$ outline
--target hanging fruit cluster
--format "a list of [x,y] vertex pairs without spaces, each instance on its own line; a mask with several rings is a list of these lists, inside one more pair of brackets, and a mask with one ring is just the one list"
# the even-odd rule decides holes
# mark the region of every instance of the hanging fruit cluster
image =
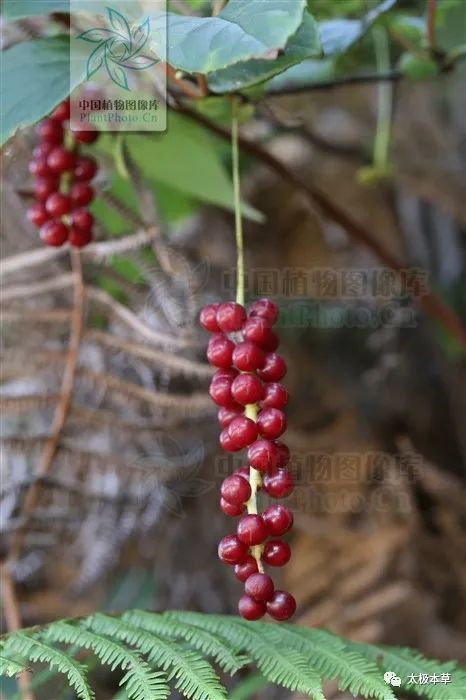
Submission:
[[37,130],[40,138],[38,145],[34,148],[33,157],[29,164],[29,171],[35,177],[34,194],[36,201],[28,210],[28,217],[32,224],[38,228],[41,240],[47,245],[58,247],[68,241],[73,247],[83,247],[92,240],[93,216],[87,207],[94,198],[94,191],[90,183],[97,171],[97,164],[94,158],[79,154],[80,143],[89,144],[95,142],[98,136],[97,131],[77,131],[73,132],[69,129],[70,103],[68,100],[60,104],[50,117],[40,123]]
[[272,327],[278,319],[278,307],[271,300],[262,299],[252,304],[248,314],[243,306],[235,302],[207,305],[200,313],[200,324],[213,335],[208,344],[207,359],[217,370],[212,380],[209,392],[212,399],[219,407],[218,419],[221,426],[220,443],[224,451],[235,452],[247,448],[247,464],[225,479],[221,488],[221,507],[224,513],[233,517],[241,515],[236,533],[222,538],[218,550],[220,559],[225,563],[234,566],[235,575],[245,586],[245,592],[239,602],[239,612],[247,620],[257,620],[267,612],[276,620],[286,620],[292,616],[296,608],[295,600],[288,592],[275,590],[271,577],[264,572],[264,566],[282,566],[288,562],[291,554],[289,544],[281,538],[289,531],[293,523],[293,516],[289,509],[280,504],[273,504],[258,514],[256,496],[259,489],[273,499],[283,498],[289,495],[293,488],[292,476],[287,466],[291,458],[287,446],[279,439],[286,429],[287,421],[283,410],[288,400],[288,392],[280,382],[286,373],[286,363],[276,351],[280,342]]

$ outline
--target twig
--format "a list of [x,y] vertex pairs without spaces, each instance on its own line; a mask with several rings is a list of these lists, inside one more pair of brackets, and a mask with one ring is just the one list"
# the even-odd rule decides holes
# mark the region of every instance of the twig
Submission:
[[437,4],[437,0],[428,0],[427,9],[427,35],[428,45],[431,52],[435,53],[437,48],[436,39],[436,20]]
[[27,284],[11,286],[6,287],[1,290],[0,297],[1,302],[11,301],[16,299],[25,298],[34,298],[39,295],[64,289],[72,285],[75,278],[71,272],[61,275],[38,282],[34,284]]
[[[8,632],[13,632],[21,629],[21,619],[18,600],[16,595],[15,584],[11,572],[4,564],[0,571],[0,588],[3,611],[5,621]],[[30,691],[31,683],[31,674],[26,671],[19,675],[17,680],[19,688],[21,691],[23,700],[34,700],[34,694]]]
[[[404,269],[403,263],[383,247],[370,233],[364,226],[355,220],[313,183],[305,182],[290,168],[258,144],[239,136],[239,143],[241,150],[263,163],[304,194],[320,211],[327,218],[337,223],[357,242],[366,247],[389,268],[397,272],[402,273]],[[426,313],[436,320],[455,337],[462,347],[466,350],[466,330],[456,313],[431,291],[419,299],[419,303]],[[178,103],[176,109],[204,126],[225,140],[230,141],[231,137],[230,131],[212,122],[202,115]]]
[[267,91],[266,96],[283,96],[318,91],[324,91],[349,86],[353,86],[378,83],[383,82],[396,82],[403,78],[403,74],[397,70],[392,70],[384,73],[372,73],[360,74],[324,81],[319,81],[314,83],[298,85],[273,89]]

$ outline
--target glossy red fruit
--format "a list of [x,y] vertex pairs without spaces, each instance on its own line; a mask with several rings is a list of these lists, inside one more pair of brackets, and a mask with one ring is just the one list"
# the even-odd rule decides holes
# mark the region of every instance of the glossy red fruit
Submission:
[[54,147],[54,144],[46,141],[41,141],[43,142],[38,143],[33,150],[33,158],[36,159],[42,158],[46,158]]
[[60,122],[66,121],[70,119],[70,100],[66,100],[60,104],[54,111],[51,116],[51,118]]
[[275,303],[268,299],[264,298],[257,301],[253,303],[250,309],[249,313],[251,317],[259,316],[264,318],[268,320],[272,326],[277,320],[279,315],[279,308]]
[[69,243],[74,247],[80,248],[85,246],[89,244],[92,240],[93,236],[91,230],[81,230],[71,225],[69,235]]
[[227,515],[231,517],[236,517],[242,514],[245,510],[245,504],[236,505],[232,504],[225,500],[226,499],[220,498],[220,505],[223,512]]
[[37,180],[34,186],[34,194],[36,199],[41,202],[45,202],[51,194],[57,191],[59,186],[59,181],[55,178],[41,178]]
[[243,373],[238,375],[234,380],[231,386],[231,393],[234,400],[243,405],[252,404],[256,403],[261,400],[263,393],[263,385],[260,379],[254,374]]
[[242,449],[246,447],[256,440],[258,433],[257,425],[256,422],[245,416],[240,416],[233,419],[227,429],[229,435],[238,449]]
[[27,212],[27,216],[29,220],[33,225],[37,227],[41,227],[50,218],[46,211],[44,204],[41,202],[36,202],[28,208]]
[[273,408],[282,409],[288,404],[289,394],[287,390],[281,383],[275,382],[265,384],[264,388],[264,392],[261,404],[263,408]]
[[240,541],[236,535],[226,535],[220,542],[218,546],[218,556],[223,562],[231,565],[244,563],[246,561],[248,554],[248,549],[247,545]]
[[40,239],[47,245],[55,247],[58,247],[62,245],[67,241],[69,232],[67,227],[62,221],[55,219],[53,219],[46,222],[40,229]]
[[221,330],[227,333],[237,331],[241,329],[246,319],[246,312],[243,306],[235,302],[221,303],[217,311],[216,316],[217,323]]
[[269,353],[271,352],[275,352],[279,346],[280,342],[278,336],[272,330],[267,340],[261,346],[265,351]]
[[245,619],[251,621],[257,620],[263,617],[266,611],[266,604],[255,600],[251,597],[247,595],[243,595],[240,599],[238,605],[238,610],[240,615]]
[[257,371],[262,380],[268,382],[276,382],[282,379],[285,375],[287,371],[287,367],[285,361],[281,356],[275,353],[269,353],[265,358],[265,362],[261,369]]
[[277,466],[278,451],[276,446],[272,441],[262,439],[256,441],[249,447],[247,456],[250,466],[262,472],[269,471]]
[[291,473],[285,469],[278,469],[277,471],[271,474],[265,474],[263,481],[263,487],[268,495],[274,498],[284,498],[291,494],[293,487],[293,479]]
[[293,514],[288,508],[280,504],[272,505],[265,509],[262,515],[262,517],[267,527],[269,534],[273,536],[282,536],[290,530],[293,524]]
[[57,146],[52,149],[47,158],[47,164],[51,171],[57,174],[61,174],[72,169],[75,163],[75,154],[62,146]]
[[284,621],[290,619],[296,611],[296,602],[293,596],[289,593],[285,591],[276,590],[271,600],[267,604],[267,611],[276,621]]
[[243,477],[249,480],[250,474],[250,470],[249,466],[242,466],[234,472],[234,473]]
[[209,387],[209,394],[213,401],[219,406],[228,407],[235,403],[231,393],[232,381],[231,377],[225,376],[214,376]]
[[220,303],[214,303],[206,305],[201,311],[199,319],[201,325],[209,332],[215,333],[221,330],[217,322],[216,316],[218,308],[220,307]]
[[232,356],[234,348],[234,343],[222,334],[215,334],[209,341],[207,351],[207,358],[210,364],[222,368],[229,368],[232,363]]
[[259,316],[249,317],[245,323],[242,330],[244,339],[253,342],[262,347],[265,342],[266,344],[272,332],[270,322],[266,319]]
[[223,499],[234,505],[241,505],[248,501],[251,495],[251,487],[248,481],[244,478],[242,476],[233,474],[224,480],[221,487],[221,495]]
[[286,444],[278,440],[274,442],[277,449],[277,468],[281,468],[287,466],[290,461],[290,453],[289,449]]
[[40,156],[30,161],[28,167],[29,172],[35,177],[49,177],[53,174],[47,163],[47,156]]
[[245,544],[249,546],[258,545],[265,541],[268,535],[267,528],[261,516],[254,514],[249,514],[242,517],[238,525],[237,532],[238,539]]
[[42,121],[37,128],[38,133],[42,141],[58,145],[62,143],[63,137],[64,132],[62,124],[58,121],[53,119],[47,119]]
[[235,566],[234,570],[236,578],[240,581],[244,583],[251,575],[258,572],[257,563],[256,559],[252,555],[248,555],[247,559],[243,564],[239,564]]
[[72,225],[76,228],[82,231],[91,231],[94,221],[94,217],[86,207],[76,209],[72,212],[71,219]]
[[68,213],[70,209],[70,201],[69,196],[60,192],[53,192],[47,199],[45,203],[45,207],[48,214],[52,217],[60,217]]
[[248,577],[245,583],[245,593],[251,596],[254,600],[266,602],[272,599],[274,592],[274,585],[272,579],[267,574],[261,573],[255,573]]
[[231,437],[228,431],[228,428],[226,428],[221,431],[219,438],[219,441],[222,449],[228,452],[235,452],[240,450],[241,448],[237,446],[237,444]]
[[289,545],[282,540],[274,539],[275,540],[270,540],[265,543],[263,553],[263,560],[267,565],[280,567],[287,564],[291,557],[291,550]]
[[263,350],[257,345],[249,341],[245,341],[238,344],[234,349],[232,359],[235,366],[242,371],[250,372],[258,369],[264,366],[266,361],[266,356]]
[[244,407],[238,404],[239,405],[227,406],[222,406],[219,410],[217,416],[220,424],[222,428],[227,428],[233,419],[239,416],[244,414]]
[[97,164],[94,158],[90,156],[81,156],[76,159],[76,162],[73,170],[73,174],[76,181],[89,181],[96,175],[97,171]]
[[88,144],[93,143],[97,140],[99,136],[99,131],[87,130],[85,131],[73,131],[73,136],[75,140],[79,142]]
[[272,408],[266,408],[261,410],[257,419],[257,424],[260,435],[267,439],[273,440],[281,436],[285,432],[287,425],[287,419],[284,413],[280,409]]
[[78,182],[71,186],[70,193],[70,198],[72,203],[74,207],[80,207],[88,205],[92,201],[94,197],[94,190],[88,183],[84,182]]

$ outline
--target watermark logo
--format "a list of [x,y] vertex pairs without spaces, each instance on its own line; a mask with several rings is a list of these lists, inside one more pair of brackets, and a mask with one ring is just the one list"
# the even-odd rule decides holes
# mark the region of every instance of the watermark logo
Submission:
[[384,681],[388,684],[392,685],[393,686],[400,687],[401,685],[401,678],[391,671],[388,671],[384,673]]
[[131,27],[124,15],[115,9],[108,7],[106,9],[109,23],[111,27],[98,27],[90,29],[79,34],[76,38],[97,45],[91,52],[87,61],[86,70],[87,80],[91,79],[101,68],[105,68],[110,79],[118,86],[129,91],[127,70],[144,70],[153,66],[161,60],[142,52],[148,41],[150,33],[150,17],[146,18],[144,22],[136,26]]

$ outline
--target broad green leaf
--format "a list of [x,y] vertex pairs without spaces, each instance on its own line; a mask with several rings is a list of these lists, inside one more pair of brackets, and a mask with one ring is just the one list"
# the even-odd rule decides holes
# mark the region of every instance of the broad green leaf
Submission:
[[404,75],[414,80],[426,80],[436,76],[439,72],[439,66],[435,60],[427,56],[419,56],[413,53],[407,52],[401,56],[399,63],[399,68]]
[[[133,158],[147,180],[156,183],[162,183],[180,191],[187,195],[199,200],[232,210],[233,206],[233,191],[231,181],[219,157],[215,143],[204,129],[189,119],[174,113],[170,113],[169,127],[165,133],[146,136],[135,134],[126,137],[126,145],[129,153]],[[242,210],[251,220],[260,221],[264,218],[259,212],[245,203]]]
[[395,5],[396,0],[385,0],[370,11],[361,19],[336,19],[326,20],[319,23],[319,32],[324,54],[328,56],[346,51],[349,47],[361,38],[371,27],[376,20]]
[[293,88],[310,85],[329,80],[335,77],[336,73],[336,68],[334,59],[308,59],[294,66],[283,73],[274,77],[269,84],[269,91],[273,92],[282,88]]
[[[253,58],[275,58],[277,51],[284,49],[290,36],[294,34],[302,23],[304,9],[306,4],[304,0],[230,0],[222,11],[215,17],[195,17],[170,13],[166,14],[168,34],[168,57],[171,66],[192,73],[207,74]],[[163,43],[163,35],[156,30],[156,44]],[[164,16],[159,15],[157,21],[162,21]]]
[[16,20],[31,16],[36,16],[59,12],[68,13],[70,9],[70,5],[69,0],[4,0],[3,5],[4,10],[4,15],[7,20]]
[[321,50],[316,22],[310,14],[306,12],[302,23],[295,35],[289,41],[282,55],[273,61],[267,60],[249,60],[211,74],[208,81],[210,89],[214,92],[221,93],[233,90],[239,90],[265,81],[308,58],[321,55]]
[[[3,115],[1,133],[1,145],[19,128],[33,124],[51,112],[70,92],[69,51],[69,38],[64,35],[20,43],[4,52],[1,69],[3,96]],[[71,85],[72,90],[77,85]]]

